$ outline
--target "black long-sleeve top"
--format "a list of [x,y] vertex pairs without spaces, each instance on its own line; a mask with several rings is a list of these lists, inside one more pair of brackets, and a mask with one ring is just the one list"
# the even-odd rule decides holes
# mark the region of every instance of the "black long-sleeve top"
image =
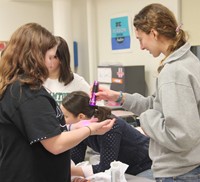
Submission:
[[86,150],[88,146],[100,154],[100,160],[99,164],[92,166],[94,173],[103,172],[110,168],[110,163],[115,160],[120,161],[129,165],[128,169],[127,169],[126,173],[130,174],[135,175],[150,168],[152,163],[149,157],[148,152],[149,142],[149,138],[138,131],[125,121],[119,118],[117,118],[115,123],[113,127],[110,131],[103,135],[99,135],[91,136],[86,139],[79,144],[71,150],[71,157],[75,164],[84,161],[85,155]]

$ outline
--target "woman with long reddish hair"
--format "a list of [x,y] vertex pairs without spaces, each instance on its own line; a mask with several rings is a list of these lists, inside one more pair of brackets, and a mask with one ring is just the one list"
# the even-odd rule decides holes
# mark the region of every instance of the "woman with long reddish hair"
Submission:
[[46,29],[40,25],[35,23],[28,23],[17,29],[13,34],[5,49],[0,62],[0,182],[70,182],[70,154],[69,150],[90,135],[97,134],[103,134],[113,127],[114,120],[108,120],[101,123],[92,123],[73,131],[67,131],[63,115],[59,107],[55,101],[42,85],[48,77],[49,72],[44,62],[50,59],[54,59],[57,48],[57,43],[55,37]]

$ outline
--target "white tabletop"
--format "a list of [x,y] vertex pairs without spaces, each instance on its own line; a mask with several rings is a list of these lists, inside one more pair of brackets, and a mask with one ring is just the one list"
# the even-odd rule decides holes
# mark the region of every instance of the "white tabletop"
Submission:
[[134,116],[134,113],[133,113],[129,111],[121,110],[112,110],[112,114],[118,117],[120,117],[124,118]]

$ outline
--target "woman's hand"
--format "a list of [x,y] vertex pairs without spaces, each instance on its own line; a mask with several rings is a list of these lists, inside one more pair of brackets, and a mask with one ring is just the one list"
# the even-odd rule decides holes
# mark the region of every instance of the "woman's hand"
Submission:
[[99,86],[99,91],[95,94],[98,101],[99,100],[114,101],[115,101],[119,98],[120,92],[119,92],[112,90],[109,89],[101,86]]
[[98,120],[98,118],[91,117],[93,118],[86,120],[82,120],[76,123],[73,123],[71,126],[71,130],[77,129],[82,127],[90,125],[92,123],[96,123]]
[[92,117],[91,119],[87,120],[82,120],[77,123],[73,123],[71,126],[71,130],[73,130],[81,128],[87,126],[89,127],[91,135],[100,135],[104,134],[111,129],[115,121],[115,119],[108,119],[104,121],[98,122],[98,118],[96,118]]
[[113,126],[115,122],[115,118],[113,119],[108,119],[104,121],[93,123],[91,123],[87,126],[89,127],[91,131],[91,135],[102,135],[109,131]]

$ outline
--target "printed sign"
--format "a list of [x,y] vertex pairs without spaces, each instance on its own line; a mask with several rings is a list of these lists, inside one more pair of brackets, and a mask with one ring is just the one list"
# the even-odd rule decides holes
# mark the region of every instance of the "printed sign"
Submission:
[[119,50],[130,49],[131,40],[130,36],[128,16],[123,16],[121,17],[111,18],[111,22],[110,20],[111,26],[111,36],[112,50]]

